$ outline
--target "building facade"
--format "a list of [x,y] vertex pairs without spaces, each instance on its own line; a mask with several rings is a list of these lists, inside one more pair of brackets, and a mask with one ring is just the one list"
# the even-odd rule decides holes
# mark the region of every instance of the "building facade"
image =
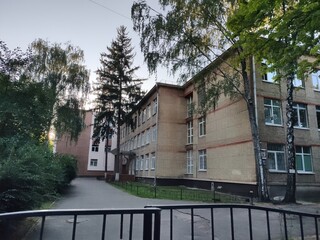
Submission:
[[78,176],[97,176],[95,177],[104,176],[105,172],[111,173],[114,169],[114,156],[111,152],[107,151],[116,146],[112,146],[115,141],[110,139],[107,144],[106,140],[96,143],[92,137],[93,133],[94,113],[91,111],[87,111],[85,115],[85,128],[79,136],[77,141],[72,141],[65,135],[60,138],[56,140],[56,153],[70,154],[76,157],[78,164]]
[[[222,191],[245,195],[253,193],[257,196],[257,174],[253,143],[247,105],[243,98],[239,97],[231,99],[222,94],[215,107],[203,114],[195,110],[201,103],[203,96],[200,88],[196,86],[196,77],[210,77],[215,67],[226,68],[225,62],[216,62],[182,86],[157,83],[148,93],[139,104],[139,109],[133,116],[133,125],[129,126],[124,125],[121,129],[121,151],[130,152],[135,156],[129,165],[129,172],[144,181],[156,181],[161,184],[180,184],[211,189],[213,187]],[[264,162],[266,170],[267,183],[271,197],[284,195],[286,182],[286,152],[285,148],[286,140],[286,88],[285,83],[275,83],[272,78],[275,73],[264,73],[260,70],[263,63],[256,63],[251,59],[249,79],[254,87],[251,90],[254,101],[258,127],[260,132],[261,145],[266,158]],[[320,86],[319,73],[308,76],[305,80],[294,79],[295,90],[294,95],[295,129],[294,128],[296,152],[297,197],[320,198]]]

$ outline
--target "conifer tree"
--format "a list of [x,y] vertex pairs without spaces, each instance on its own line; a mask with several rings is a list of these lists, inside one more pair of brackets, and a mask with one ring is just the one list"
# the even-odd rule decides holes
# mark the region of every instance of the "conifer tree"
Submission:
[[101,66],[97,71],[98,77],[98,81],[96,89],[97,97],[97,112],[95,126],[94,125],[95,132],[94,137],[102,138],[107,138],[110,133],[113,133],[113,128],[117,136],[117,150],[115,158],[115,166],[114,170],[115,174],[115,180],[119,181],[120,136],[120,126],[126,123],[129,124],[131,119],[131,114],[134,110],[138,102],[142,97],[143,93],[141,90],[142,79],[138,79],[134,77],[134,73],[140,67],[133,67],[134,54],[130,39],[124,26],[120,26],[117,30],[117,36],[116,40],[113,40],[110,47],[107,47],[107,53],[101,53],[100,62]]

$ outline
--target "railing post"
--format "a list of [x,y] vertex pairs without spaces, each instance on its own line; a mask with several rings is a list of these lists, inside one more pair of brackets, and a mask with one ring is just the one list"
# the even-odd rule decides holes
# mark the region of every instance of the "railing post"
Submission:
[[154,228],[154,240],[160,240],[160,236],[161,222],[161,211],[159,208],[159,210],[155,212]]
[[143,221],[143,240],[153,239],[152,238],[152,213],[148,212],[147,212],[142,216],[144,216]]

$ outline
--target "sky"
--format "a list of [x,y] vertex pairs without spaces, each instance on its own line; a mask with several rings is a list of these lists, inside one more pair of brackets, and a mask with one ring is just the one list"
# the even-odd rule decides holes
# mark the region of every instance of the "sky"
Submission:
[[[90,78],[91,82],[96,80],[95,72],[100,66],[100,56],[117,36],[117,28],[122,25],[126,26],[136,54],[133,66],[140,66],[140,68],[136,73],[138,78],[148,79],[142,86],[144,90],[149,90],[154,86],[155,82],[175,83],[172,76],[169,76],[166,69],[159,69],[156,75],[149,75],[146,65],[139,47],[139,38],[138,33],[134,32],[131,17],[131,7],[134,1],[132,0],[0,0],[0,40],[4,41],[11,50],[18,47],[24,51],[35,40],[39,38],[46,40],[52,43],[63,43],[70,42],[72,45],[80,47],[84,52],[85,58],[85,64],[91,73]],[[146,0],[149,5],[155,9],[159,9],[158,0]]]

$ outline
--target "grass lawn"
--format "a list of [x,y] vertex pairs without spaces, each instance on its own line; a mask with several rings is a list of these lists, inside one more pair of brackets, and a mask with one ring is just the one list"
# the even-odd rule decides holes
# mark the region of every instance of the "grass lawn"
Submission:
[[111,184],[118,188],[119,188],[133,195],[146,198],[152,198],[165,199],[194,201],[209,202],[234,203],[241,203],[248,202],[248,198],[225,194],[214,191],[200,189],[188,188],[184,186],[157,186],[156,188],[151,185],[137,182],[112,182]]

